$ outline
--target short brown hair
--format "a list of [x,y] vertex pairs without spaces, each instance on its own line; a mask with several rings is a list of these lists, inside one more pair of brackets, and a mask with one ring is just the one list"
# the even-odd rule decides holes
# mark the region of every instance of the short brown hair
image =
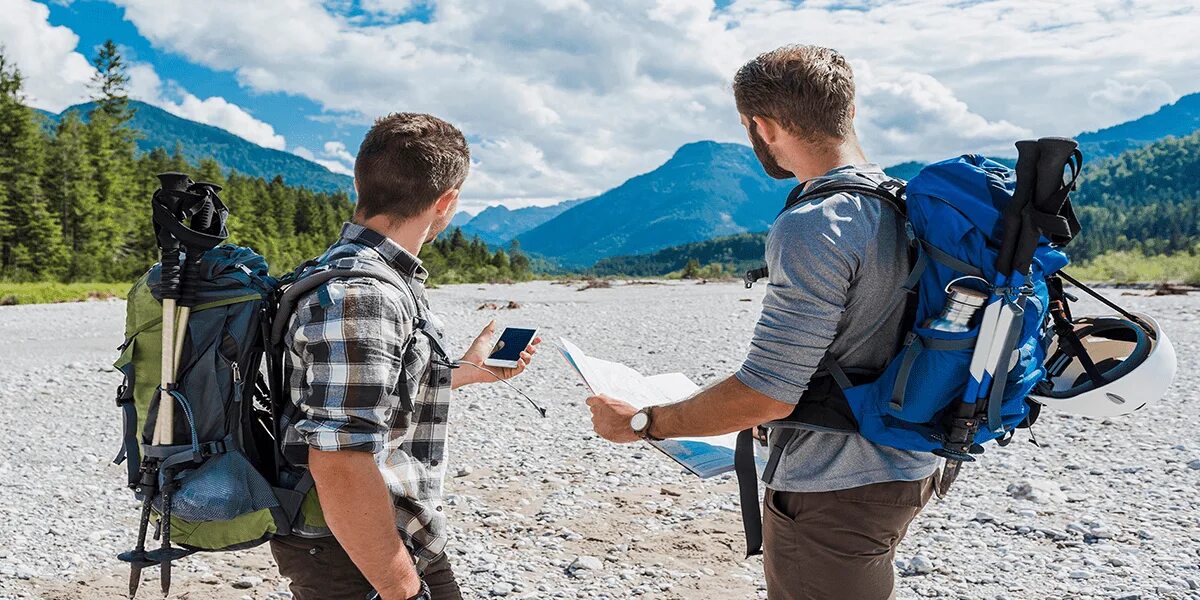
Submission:
[[855,92],[852,69],[841,54],[831,49],[812,45],[789,45],[761,54],[740,68],[732,83],[738,111],[747,117],[768,117],[774,119],[790,132],[807,140],[817,142],[848,137],[853,134],[853,108]]
[[377,119],[360,146],[355,162],[354,170],[358,193],[357,212],[366,218],[382,214],[402,220],[414,217],[427,209],[445,192],[461,187],[468,173],[470,160],[467,142],[461,131],[449,123],[430,115],[415,113],[394,113]]

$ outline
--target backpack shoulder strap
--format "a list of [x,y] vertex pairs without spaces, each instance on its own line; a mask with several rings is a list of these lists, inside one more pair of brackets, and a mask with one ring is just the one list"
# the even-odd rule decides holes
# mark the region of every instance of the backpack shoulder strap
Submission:
[[841,193],[851,193],[873,197],[888,205],[902,215],[906,214],[904,195],[906,184],[901,180],[889,178],[881,182],[877,183],[860,174],[862,181],[853,180],[847,181],[836,181],[821,185],[805,190],[802,184],[793,189],[778,217],[800,203]]
[[[905,191],[906,183],[902,180],[889,178],[882,182],[877,183],[869,179],[864,175],[858,174],[862,181],[837,181],[804,190],[804,184],[796,186],[789,195],[785,205],[777,215],[776,219],[800,203],[841,193],[852,193],[875,198],[894,209],[902,217],[906,217]],[[748,290],[759,280],[770,275],[766,265],[746,272],[743,277],[745,286]]]
[[279,296],[275,317],[272,322],[271,339],[272,346],[282,343],[289,319],[299,300],[309,293],[333,279],[355,277],[365,277],[381,281],[404,291],[413,301],[418,318],[422,310],[411,287],[392,269],[382,262],[359,256],[353,256],[336,259],[312,268],[302,267],[296,278],[287,285]]

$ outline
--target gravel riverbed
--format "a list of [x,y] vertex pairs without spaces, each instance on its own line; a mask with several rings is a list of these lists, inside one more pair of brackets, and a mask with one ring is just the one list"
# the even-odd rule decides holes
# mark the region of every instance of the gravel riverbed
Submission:
[[[445,317],[453,346],[463,348],[490,317],[505,325],[537,325],[548,342],[530,370],[514,382],[550,410],[545,420],[503,385],[474,386],[456,392],[452,414],[452,458],[446,487],[453,531],[451,559],[469,598],[765,598],[760,559],[745,560],[733,475],[700,482],[647,445],[613,446],[591,434],[584,389],[549,344],[564,335],[593,355],[627,363],[646,374],[679,371],[704,385],[737,369],[759,312],[764,286],[749,291],[734,283],[622,284],[580,291],[581,284],[450,285],[431,291],[434,308]],[[1045,412],[1034,430],[1040,449],[1023,432],[1006,448],[991,447],[978,464],[969,466],[947,499],[933,501],[915,523],[897,555],[898,598],[1200,598],[1200,295],[1151,297],[1147,292],[1107,291],[1131,309],[1153,313],[1170,334],[1179,357],[1179,374],[1166,400],[1134,416],[1101,421]],[[138,505],[123,484],[124,467],[110,464],[118,444],[120,423],[113,398],[120,376],[109,367],[122,336],[123,302],[0,307],[0,592],[0,598],[124,598],[128,568],[114,556],[132,546]],[[176,565],[174,598],[290,598],[267,550],[195,556]],[[140,597],[158,597],[157,570],[146,570]],[[1100,305],[1085,301],[1075,314],[1084,314]]]

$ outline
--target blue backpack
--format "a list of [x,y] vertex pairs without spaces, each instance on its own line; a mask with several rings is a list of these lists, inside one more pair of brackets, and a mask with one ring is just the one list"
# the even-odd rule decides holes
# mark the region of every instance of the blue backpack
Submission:
[[[1047,280],[1069,262],[1059,247],[1079,231],[1066,196],[1075,182],[1062,182],[1063,162],[1059,163],[1054,194],[1062,202],[1050,210],[1028,209],[1039,222],[1029,229],[1046,233],[1025,241],[1028,267],[1016,280],[997,270],[997,256],[1007,248],[1006,231],[1014,228],[1005,219],[1018,212],[1012,204],[1018,187],[1013,169],[979,155],[966,155],[926,166],[911,182],[834,182],[806,190],[796,187],[780,215],[804,201],[847,192],[873,197],[899,212],[910,244],[911,273],[898,292],[905,307],[905,334],[893,358],[881,373],[844,368],[827,354],[791,417],[740,433],[735,457],[749,555],[761,553],[761,524],[753,446],[755,440],[766,445],[768,429],[777,429],[762,477],[771,482],[778,462],[797,429],[858,433],[874,443],[907,451],[926,451],[947,457],[954,466],[982,451],[980,444],[995,440],[1004,445],[1018,427],[1028,427],[1036,418],[1038,405],[1026,400],[1033,388],[1047,376],[1044,361],[1055,330],[1048,315],[1051,303]],[[977,318],[970,331],[952,333],[922,326],[944,310],[952,283],[987,293],[995,303],[1009,300],[1015,316],[1006,331],[992,332],[1007,348],[993,370],[998,376],[973,386],[971,364],[984,319]],[[747,287],[768,273],[764,267],[745,274]],[[983,397],[969,404],[963,400],[982,388]],[[1068,163],[1077,177],[1082,157],[1075,151],[1077,163]],[[956,434],[964,438],[953,444]]]

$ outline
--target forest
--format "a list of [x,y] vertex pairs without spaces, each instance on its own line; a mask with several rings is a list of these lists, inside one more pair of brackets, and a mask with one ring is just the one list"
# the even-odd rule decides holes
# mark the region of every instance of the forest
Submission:
[[[94,60],[93,107],[86,119],[71,111],[54,124],[24,103],[21,71],[0,52],[0,283],[132,282],[158,259],[149,202],[158,185],[156,173],[175,171],[222,186],[221,199],[230,207],[229,242],[251,247],[266,257],[274,272],[281,273],[322,252],[337,237],[342,223],[353,214],[353,201],[344,193],[322,193],[288,185],[278,176],[271,180],[225,171],[211,157],[191,165],[178,144],[172,153],[160,148],[143,153],[136,152],[137,132],[128,125],[132,115],[127,94],[126,63],[111,41],[100,48]],[[454,232],[426,246],[420,254],[436,283],[518,280],[530,277],[529,260],[518,251],[491,250],[483,241],[466,239],[461,232]]]

